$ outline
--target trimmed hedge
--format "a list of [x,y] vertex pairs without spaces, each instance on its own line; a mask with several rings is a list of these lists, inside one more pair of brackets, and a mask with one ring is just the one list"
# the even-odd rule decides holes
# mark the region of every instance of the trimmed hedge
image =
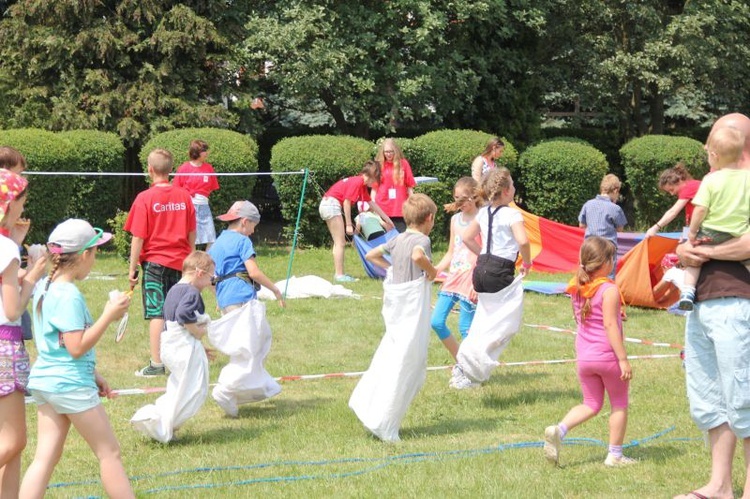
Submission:
[[[483,132],[471,130],[437,130],[415,138],[410,142],[404,152],[414,171],[415,175],[436,177],[451,190],[459,178],[466,176],[471,176],[471,162],[482,153],[487,143],[494,135]],[[518,158],[518,153],[514,146],[506,139],[502,137],[505,147],[503,156],[496,161],[497,165],[506,167],[512,171],[515,169]]]
[[[453,202],[453,186],[449,186],[442,182],[436,182],[434,183],[426,183],[417,185],[413,192],[422,193],[428,195],[435,203],[438,209],[436,214],[434,226],[429,236],[432,243],[433,250],[437,244],[447,244],[449,241],[449,222],[453,213],[446,213],[443,205]],[[437,260],[433,259],[433,263],[437,265]]]
[[[642,227],[653,225],[674,202],[675,198],[658,190],[658,178],[661,172],[681,161],[696,179],[700,179],[709,170],[702,144],[692,138],[657,135],[650,135],[631,140],[620,149],[621,162],[624,168],[627,181],[633,195],[637,226]],[[678,219],[670,226],[674,230],[679,230],[684,224],[684,219]]]
[[604,154],[591,146],[570,141],[554,140],[540,143],[531,147],[521,154],[519,162],[520,177],[524,185],[526,196],[524,202],[531,213],[563,223],[571,225],[578,225],[577,217],[583,204],[598,194],[602,177],[608,172],[608,164]]
[[[81,218],[88,221],[95,227],[107,227],[108,219],[112,217],[116,206],[121,204],[125,183],[122,176],[82,176],[74,179],[74,188],[66,213],[67,217]],[[91,130],[75,130],[57,133],[59,137],[68,141],[76,152],[78,164],[76,170],[88,172],[123,172],[125,149],[119,137],[115,134]]]
[[[208,161],[218,173],[258,172],[258,146],[253,138],[233,131],[214,128],[190,128],[169,131],[156,135],[144,145],[139,155],[144,171],[147,171],[147,156],[153,149],[162,148],[170,151],[174,158],[174,172],[183,163],[189,160],[188,149],[191,141],[197,139],[207,141],[210,150]],[[214,215],[223,214],[236,200],[250,200],[256,180],[256,176],[238,176],[236,177],[218,177],[220,189],[211,194],[211,205]]]
[[[32,223],[26,241],[32,243],[46,242],[50,232],[65,217],[77,179],[72,176],[53,176],[29,175],[29,192],[25,208],[24,216],[30,219]],[[80,152],[73,147],[69,141],[52,132],[39,129],[12,129],[10,130],[0,130],[0,145],[14,147],[25,156],[29,171],[52,172],[78,170]]]
[[[365,162],[373,158],[373,144],[367,140],[346,136],[313,135],[281,139],[272,149],[271,158],[271,171],[276,172],[297,172],[306,168],[311,171],[303,205],[303,214],[298,235],[298,244],[310,246],[327,246],[332,243],[326,224],[318,216],[318,207],[321,199],[326,190],[337,181],[343,178],[358,174]],[[282,214],[285,221],[284,235],[292,240],[303,180],[303,175],[280,175],[275,177],[274,183],[280,199]]]

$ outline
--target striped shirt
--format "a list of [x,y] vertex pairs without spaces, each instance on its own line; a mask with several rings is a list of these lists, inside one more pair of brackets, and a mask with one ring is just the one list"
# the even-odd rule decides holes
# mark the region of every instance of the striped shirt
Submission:
[[606,195],[597,195],[594,199],[587,201],[582,208],[578,218],[580,223],[586,226],[585,237],[600,236],[610,240],[617,246],[617,229],[623,227],[627,224],[627,220],[621,207],[616,204]]

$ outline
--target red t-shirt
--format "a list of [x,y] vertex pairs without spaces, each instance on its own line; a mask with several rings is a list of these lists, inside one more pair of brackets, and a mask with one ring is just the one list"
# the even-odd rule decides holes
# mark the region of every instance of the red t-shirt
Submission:
[[695,196],[702,182],[698,180],[687,180],[677,194],[678,199],[687,199],[689,202],[685,206],[685,213],[686,225],[689,225],[694,209],[694,205],[692,204],[692,200]]
[[204,175],[174,176],[173,185],[186,189],[191,196],[198,194],[209,197],[210,193],[219,189],[219,185],[216,175],[212,175],[216,172],[210,163],[202,163],[199,167],[193,166],[189,161],[182,164],[178,169],[176,173],[190,173],[195,174],[200,173]]
[[395,186],[393,180],[393,161],[385,161],[381,171],[381,183],[375,187],[376,193],[375,203],[390,217],[403,217],[402,207],[408,196],[408,190],[416,185],[410,165],[406,159],[401,159],[401,165],[404,175],[403,177],[404,181],[403,185]]
[[196,218],[195,211],[190,195],[185,189],[171,185],[163,186],[156,185],[138,194],[131,207],[123,229],[144,240],[139,262],[147,261],[180,271],[184,260],[192,250],[188,239],[189,233],[196,231]]
[[337,182],[326,191],[325,196],[336,198],[341,204],[346,198],[353,203],[360,201],[371,201],[368,187],[365,184],[362,175],[356,176],[345,178]]

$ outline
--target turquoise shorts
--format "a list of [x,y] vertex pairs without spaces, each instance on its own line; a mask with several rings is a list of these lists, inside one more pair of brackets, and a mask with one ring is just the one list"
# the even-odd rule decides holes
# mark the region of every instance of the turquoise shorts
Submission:
[[706,431],[727,423],[737,436],[744,439],[750,436],[750,300],[730,297],[697,302],[693,312],[688,315],[685,338],[685,362],[687,390],[691,416],[700,430]]
[[75,414],[82,413],[101,404],[97,389],[89,388],[83,388],[77,390],[61,393],[46,392],[38,390],[31,390],[32,397],[36,404],[40,406],[49,403],[57,414]]

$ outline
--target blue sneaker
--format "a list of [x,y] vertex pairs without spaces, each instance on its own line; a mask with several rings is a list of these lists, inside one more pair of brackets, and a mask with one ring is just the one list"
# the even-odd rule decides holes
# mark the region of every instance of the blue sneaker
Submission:
[[344,283],[357,282],[359,279],[356,278],[345,274],[346,275],[339,275],[334,278],[335,282],[340,283]]

